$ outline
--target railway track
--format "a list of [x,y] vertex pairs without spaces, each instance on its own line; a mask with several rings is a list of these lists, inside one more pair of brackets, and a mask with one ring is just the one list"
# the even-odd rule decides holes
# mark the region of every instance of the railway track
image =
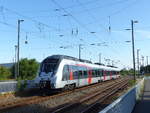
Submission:
[[86,89],[91,88],[95,88],[93,87],[100,86],[101,84],[102,88],[110,86],[115,83],[118,83],[116,82],[123,80],[121,79],[117,79],[119,80],[107,81],[106,84],[108,85],[104,85],[104,83],[100,83],[84,87],[76,89],[72,91],[68,91],[57,94],[50,96],[43,97],[39,96],[29,97],[26,99],[22,99],[11,102],[3,103],[0,104],[0,111],[7,111],[8,109],[17,108],[23,106],[29,105],[31,104],[35,104],[49,100],[53,98],[56,98],[64,95],[68,95],[72,93],[80,91]]
[[68,104],[61,107],[53,111],[50,112],[54,113],[95,113],[93,112],[97,113],[101,106],[100,105],[101,101],[102,102],[107,98],[115,93],[119,90],[126,87],[128,83],[128,79],[124,80],[119,81],[112,85],[102,90],[93,92],[87,96],[84,97],[76,100],[69,104],[68,102]]

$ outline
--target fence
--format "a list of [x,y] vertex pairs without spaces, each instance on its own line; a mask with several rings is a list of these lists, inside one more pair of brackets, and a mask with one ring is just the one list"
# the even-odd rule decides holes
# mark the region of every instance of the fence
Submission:
[[[9,92],[14,92],[18,90],[17,83],[19,82],[15,81],[4,81],[0,82],[0,94],[6,93]],[[31,88],[35,88],[34,83],[32,80],[27,80],[26,83],[27,81],[26,89],[25,87],[26,90]],[[21,84],[24,84],[25,82],[25,81],[21,81]]]

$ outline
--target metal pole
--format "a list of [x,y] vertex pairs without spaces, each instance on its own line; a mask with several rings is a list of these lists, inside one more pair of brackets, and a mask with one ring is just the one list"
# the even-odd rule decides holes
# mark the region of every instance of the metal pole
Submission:
[[144,56],[142,56],[142,65],[144,68]]
[[15,79],[17,79],[17,45],[15,45],[15,63],[14,67],[15,75]]
[[137,49],[137,64],[138,74],[139,76],[139,53],[140,49]]
[[23,22],[25,20],[18,20],[18,43],[17,48],[18,46],[18,50],[17,54],[18,52],[17,57],[17,75],[19,78],[19,63],[20,51],[20,22]]
[[112,66],[114,66],[114,60],[112,60]]
[[148,56],[146,56],[147,60],[147,67],[148,65]]
[[81,44],[79,44],[79,59],[81,59]]
[[99,62],[101,65],[101,53],[99,53]]
[[148,56],[146,56],[146,58],[147,62],[146,60],[147,63],[146,70],[148,74]]
[[17,55],[17,75],[19,78],[19,56],[20,50],[19,52],[20,48],[20,20],[18,20],[18,43],[17,48],[18,46],[17,50],[18,48]]
[[134,22],[135,21],[131,20],[131,24],[132,32],[132,46],[133,58],[133,64],[134,76],[134,81],[136,81],[135,66],[135,58],[134,45],[134,25],[133,27]]

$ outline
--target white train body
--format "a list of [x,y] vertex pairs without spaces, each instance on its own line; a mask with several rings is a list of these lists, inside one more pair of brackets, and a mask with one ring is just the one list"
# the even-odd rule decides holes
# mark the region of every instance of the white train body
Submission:
[[79,87],[95,83],[102,81],[114,79],[118,78],[120,76],[119,73],[119,69],[111,67],[108,67],[100,65],[93,64],[89,62],[77,59],[72,57],[60,55],[55,55],[45,58],[41,64],[38,76],[36,77],[35,82],[38,86],[42,88],[57,89],[63,88],[67,86],[68,87],[72,86],[75,87]]

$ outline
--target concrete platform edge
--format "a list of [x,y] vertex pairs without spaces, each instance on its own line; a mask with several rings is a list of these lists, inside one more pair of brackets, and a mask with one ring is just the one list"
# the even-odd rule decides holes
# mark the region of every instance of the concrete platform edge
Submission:
[[137,99],[139,99],[139,97],[141,93],[141,89],[143,88],[144,82],[144,77],[137,85],[132,88],[126,93],[120,97],[118,99],[108,106],[103,110],[98,113],[131,113],[136,103]]

